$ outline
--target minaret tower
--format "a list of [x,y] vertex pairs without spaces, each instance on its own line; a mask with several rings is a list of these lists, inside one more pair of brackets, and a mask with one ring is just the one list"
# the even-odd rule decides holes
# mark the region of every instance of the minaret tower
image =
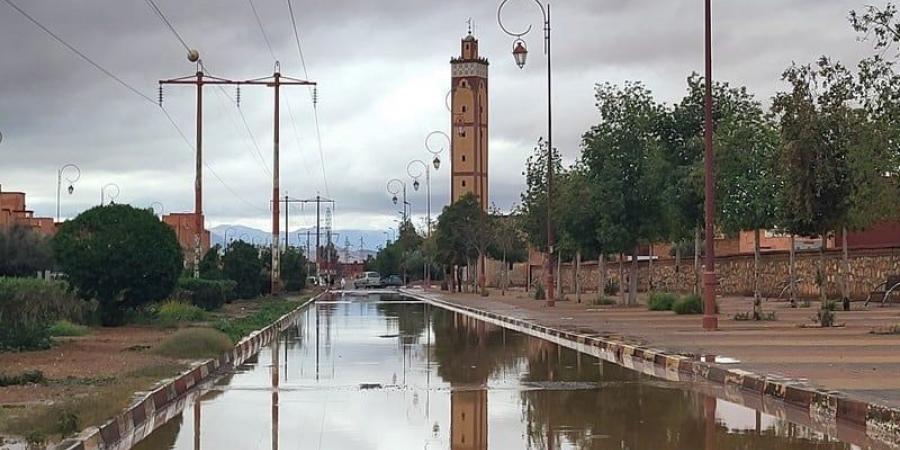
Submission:
[[451,198],[454,203],[466,193],[475,193],[485,211],[489,206],[488,185],[488,60],[478,56],[478,40],[473,36],[470,23],[469,33],[461,42],[461,57],[451,58],[451,126],[452,130],[451,147]]

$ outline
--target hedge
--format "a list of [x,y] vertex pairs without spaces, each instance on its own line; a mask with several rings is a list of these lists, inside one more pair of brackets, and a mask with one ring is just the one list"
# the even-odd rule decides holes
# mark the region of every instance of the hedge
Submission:
[[66,283],[32,278],[0,278],[0,351],[18,351],[48,348],[51,342],[50,325],[57,321],[64,319],[81,320],[88,311],[91,304],[76,297],[67,287]]
[[235,292],[237,283],[231,280],[213,280],[194,278],[181,278],[178,284],[178,297],[188,301],[194,305],[208,311],[217,309],[225,303],[235,299]]

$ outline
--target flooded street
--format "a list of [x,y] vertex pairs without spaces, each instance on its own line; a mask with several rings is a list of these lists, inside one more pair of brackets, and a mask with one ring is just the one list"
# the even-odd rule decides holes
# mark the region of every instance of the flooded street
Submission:
[[335,301],[312,305],[287,332],[234,373],[222,378],[212,389],[136,447],[141,450],[234,449],[526,449],[709,450],[748,449],[858,449],[815,432],[736,404],[687,390],[686,386],[654,379],[552,344],[414,301],[383,301],[377,296],[362,297],[335,297]]

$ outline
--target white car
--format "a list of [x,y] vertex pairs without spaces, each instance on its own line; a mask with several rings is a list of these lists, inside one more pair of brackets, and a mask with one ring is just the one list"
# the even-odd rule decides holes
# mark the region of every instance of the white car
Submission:
[[379,272],[363,272],[359,277],[353,280],[352,285],[354,289],[378,288],[381,287],[381,278]]

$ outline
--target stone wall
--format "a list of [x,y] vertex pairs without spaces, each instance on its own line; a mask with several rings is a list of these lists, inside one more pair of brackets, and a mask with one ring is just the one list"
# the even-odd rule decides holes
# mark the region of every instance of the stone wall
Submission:
[[[874,286],[884,281],[889,274],[900,274],[900,248],[850,251],[850,292],[853,299],[864,299]],[[718,292],[722,295],[747,295],[753,293],[753,254],[741,254],[717,258]],[[687,292],[693,291],[695,278],[692,258],[683,258],[677,266],[674,260],[653,261],[652,266],[652,283],[657,289]],[[789,266],[789,252],[766,252],[760,258],[760,285],[763,295],[770,297],[778,296],[784,283],[788,280]],[[799,297],[817,297],[816,273],[819,252],[796,252],[795,268],[797,280],[796,286]],[[841,250],[830,250],[825,253],[825,268],[829,296],[840,297]],[[542,266],[523,264],[514,264],[510,272],[510,284],[516,287],[524,287],[529,271],[533,283],[542,280]],[[597,261],[582,262],[583,291],[597,293],[599,277]],[[490,260],[486,266],[488,286],[498,287],[502,272],[502,263]],[[560,276],[565,292],[574,292],[574,264],[563,263]],[[647,261],[639,261],[639,290],[648,291],[650,272]],[[619,262],[606,262],[607,278],[619,282]],[[631,262],[624,262],[625,278],[629,274]]]

